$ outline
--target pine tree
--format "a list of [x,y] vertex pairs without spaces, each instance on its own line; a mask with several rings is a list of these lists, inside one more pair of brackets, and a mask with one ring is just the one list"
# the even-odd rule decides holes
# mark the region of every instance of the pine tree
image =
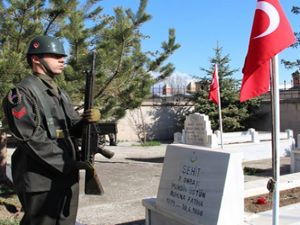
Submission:
[[[103,118],[116,120],[125,115],[125,110],[139,107],[150,92],[150,88],[155,82],[168,76],[174,71],[174,65],[165,63],[166,59],[180,46],[175,41],[175,29],[170,29],[168,42],[162,42],[162,51],[157,53],[142,52],[141,41],[147,37],[140,32],[140,27],[152,17],[144,11],[148,0],[140,0],[139,10],[135,14],[131,9],[115,8],[115,15],[103,15],[99,0],[87,0],[78,2],[77,0],[15,0],[13,1],[0,1],[0,86],[0,96],[2,100],[9,90],[24,77],[31,73],[26,61],[26,56],[27,45],[34,36],[46,34],[58,37],[69,44],[69,56],[66,62],[66,68],[63,76],[58,76],[58,81],[62,87],[66,89],[76,103],[82,104],[84,93],[85,71],[91,68],[91,50],[96,51],[97,58],[96,67],[96,85],[95,92],[96,106],[100,107]],[[0,155],[5,153],[5,140],[1,140]],[[155,71],[160,73],[159,77],[155,79],[150,74]],[[0,111],[0,122],[4,118],[2,109]]]
[[[169,41],[162,43],[162,51],[157,53],[142,52],[142,40],[148,37],[140,32],[140,27],[152,17],[145,12],[147,1],[141,0],[136,14],[130,9],[125,9],[118,7],[114,9],[114,15],[101,15],[102,7],[88,9],[90,8],[78,9],[76,6],[69,15],[69,22],[59,33],[66,38],[70,44],[71,55],[68,61],[68,65],[65,71],[65,85],[77,100],[82,99],[84,88],[84,75],[83,71],[90,67],[91,61],[89,52],[92,50],[96,52],[96,82],[95,95],[96,105],[100,107],[103,119],[116,120],[124,116],[127,109],[133,109],[139,107],[144,99],[150,94],[151,86],[156,82],[169,76],[174,70],[174,66],[170,63],[165,65],[165,61],[176,49],[180,47],[175,41],[175,29],[169,29]],[[86,19],[92,21],[94,25],[86,28],[83,21]],[[151,76],[151,72],[157,72],[161,75],[155,79]],[[67,84],[72,81],[72,85]]]
[[195,94],[194,98],[195,104],[195,112],[197,112],[208,115],[211,121],[213,130],[219,129],[219,123],[218,106],[208,99],[209,88],[211,82],[215,64],[218,64],[218,70],[220,91],[222,111],[223,127],[223,131],[235,131],[242,130],[248,128],[248,123],[255,118],[255,113],[258,108],[260,100],[259,98],[244,102],[245,103],[240,103],[239,98],[240,81],[233,78],[233,76],[239,69],[230,69],[230,59],[229,55],[222,56],[222,47],[217,46],[214,50],[215,54],[213,58],[210,59],[210,69],[201,68],[201,70],[207,74],[201,78],[199,77],[201,85],[201,90]]
[[[1,0],[0,9],[0,31],[1,35],[0,40],[0,86],[1,84],[0,95],[2,100],[4,96],[13,85],[21,80],[24,76],[28,75],[29,71],[25,58],[26,45],[33,36],[35,32],[41,31],[41,24],[37,18],[44,12],[41,10],[42,4],[40,1],[14,1],[5,7]],[[2,110],[0,110],[0,119],[3,118]]]
[[[0,60],[1,84],[0,97],[2,98],[13,85],[30,73],[25,57],[27,45],[32,38],[37,35],[47,34],[59,37],[68,44],[69,55],[64,76],[59,76],[58,81],[70,94],[76,103],[82,104],[84,91],[85,71],[90,68],[91,60],[91,50],[96,51],[96,86],[95,91],[96,105],[100,107],[104,118],[118,119],[125,115],[125,109],[132,109],[138,107],[150,92],[150,87],[156,82],[170,75],[174,70],[174,65],[164,63],[170,55],[180,46],[175,41],[175,30],[170,28],[168,41],[162,43],[162,51],[146,52],[141,51],[142,40],[149,37],[140,32],[140,27],[152,18],[145,11],[148,0],[142,0],[136,13],[131,10],[118,7],[114,9],[114,15],[105,15],[99,1],[91,0],[80,1],[72,0],[52,0],[48,1],[38,0],[18,1],[9,1],[4,5],[1,0],[0,7]],[[159,77],[155,79],[150,75],[154,71],[160,73]],[[10,63],[13,58],[14,63]]]
[[[70,7],[71,0],[65,1],[55,1],[32,0],[24,1],[18,0],[16,1],[7,1],[4,7],[4,4],[2,0],[0,4],[0,31],[1,35],[0,40],[0,85],[1,83],[0,96],[1,100],[5,96],[10,88],[11,88],[23,78],[32,72],[27,64],[26,57],[27,46],[31,39],[36,36],[59,31],[59,22],[65,18],[66,18],[66,13]],[[0,110],[0,120],[4,119],[3,118],[2,110]]]

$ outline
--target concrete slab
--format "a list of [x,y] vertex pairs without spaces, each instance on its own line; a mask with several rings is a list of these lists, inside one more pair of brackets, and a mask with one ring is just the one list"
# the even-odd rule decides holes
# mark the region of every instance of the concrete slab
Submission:
[[[244,185],[245,189],[244,196],[245,198],[257,195],[262,194],[268,193],[267,185],[268,181],[270,178],[260,178],[262,179],[254,180],[253,180],[249,182],[245,182]],[[297,187],[300,187],[300,173],[295,173],[293,174],[289,174],[281,176],[280,177],[280,187],[279,185],[280,190],[285,190]]]
[[[299,225],[300,223],[300,213],[299,215],[300,207],[300,203],[291,205],[288,206],[280,207],[279,214],[279,224],[282,225]],[[245,225],[268,225],[272,224],[272,209],[268,211],[255,214],[247,214],[245,217]]]

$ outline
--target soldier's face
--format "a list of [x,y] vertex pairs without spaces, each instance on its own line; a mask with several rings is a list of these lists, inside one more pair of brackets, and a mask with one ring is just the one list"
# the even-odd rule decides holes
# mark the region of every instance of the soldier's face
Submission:
[[45,54],[43,57],[44,62],[48,65],[49,69],[51,70],[53,74],[57,74],[57,75],[61,73],[64,69],[64,56],[60,55],[50,54]]

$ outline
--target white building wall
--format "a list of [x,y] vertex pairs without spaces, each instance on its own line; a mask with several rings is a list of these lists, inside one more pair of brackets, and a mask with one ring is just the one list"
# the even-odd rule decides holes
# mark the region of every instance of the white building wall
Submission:
[[[138,141],[135,128],[134,121],[136,121],[140,124],[142,124],[142,118],[143,117],[146,125],[149,129],[148,130],[148,135],[150,139],[157,140],[173,140],[173,134],[177,131],[181,131],[181,128],[177,126],[177,121],[185,110],[191,110],[191,106],[157,105],[156,106],[150,105],[142,105],[141,109],[136,109],[132,111],[127,111],[125,117],[118,121],[118,133],[117,137],[118,141]],[[141,118],[141,111],[143,113]]]

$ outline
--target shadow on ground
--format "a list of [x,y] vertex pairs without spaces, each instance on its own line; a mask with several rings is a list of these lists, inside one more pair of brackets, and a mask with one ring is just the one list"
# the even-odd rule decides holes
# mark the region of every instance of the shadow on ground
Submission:
[[99,163],[106,164],[131,164],[129,162],[117,161],[108,161],[96,160],[94,161]]
[[124,223],[116,224],[117,225],[145,225],[145,220],[139,220],[137,221],[128,222]]
[[[273,175],[273,171],[272,168],[263,169],[252,167],[244,167],[244,173],[245,175],[254,176],[271,177]],[[280,168],[280,173],[281,175],[285,175],[290,173],[290,165],[282,165]]]
[[158,163],[163,163],[164,161],[164,157],[157,157],[153,158],[125,158],[128,160],[143,162]]

